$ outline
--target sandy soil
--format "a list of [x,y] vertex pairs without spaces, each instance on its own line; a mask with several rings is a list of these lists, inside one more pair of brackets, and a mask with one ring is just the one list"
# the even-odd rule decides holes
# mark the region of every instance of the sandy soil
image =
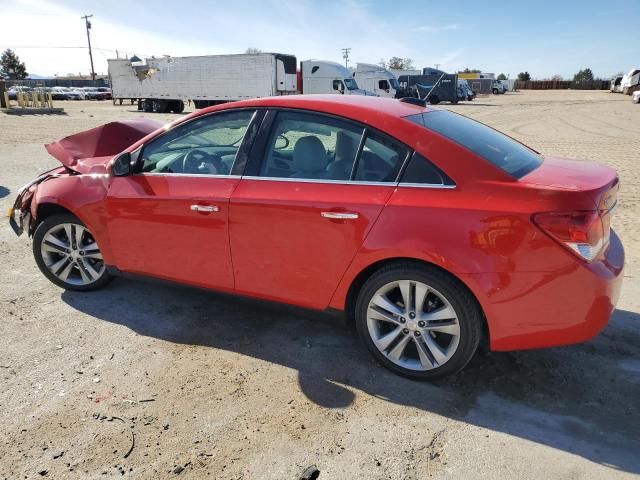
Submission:
[[[599,92],[522,92],[484,98],[452,108],[496,127],[546,153],[600,161],[618,168],[623,187],[614,224],[626,247],[628,262],[622,299],[607,329],[593,341],[582,345],[540,351],[478,355],[462,374],[431,385],[402,379],[377,366],[341,322],[313,314],[174,287],[116,279],[104,291],[88,294],[63,292],[40,275],[31,255],[31,241],[15,237],[8,226],[0,230],[0,314],[3,324],[0,339],[0,478],[102,478],[106,476],[140,478],[294,479],[307,465],[318,465],[321,479],[528,478],[635,478],[640,472],[638,433],[640,425],[640,224],[640,108],[625,96]],[[41,144],[117,118],[139,116],[133,108],[96,102],[60,102],[68,114],[61,116],[0,116],[0,206],[5,212],[21,185],[54,164]],[[174,115],[149,115],[169,121]]]

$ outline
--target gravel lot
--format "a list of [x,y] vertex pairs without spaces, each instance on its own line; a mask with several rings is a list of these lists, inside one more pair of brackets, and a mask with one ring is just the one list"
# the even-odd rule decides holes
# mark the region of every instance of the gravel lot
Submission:
[[[437,383],[420,383],[400,378],[377,366],[341,321],[311,313],[181,288],[118,279],[100,292],[83,294],[62,291],[41,276],[31,256],[31,240],[15,237],[7,223],[0,231],[0,313],[3,323],[0,338],[0,478],[103,478],[107,476],[141,478],[293,479],[309,465],[318,465],[321,479],[530,478],[636,478],[640,472],[640,246],[640,106],[632,104],[629,97],[601,92],[523,92],[483,98],[451,108],[494,126],[546,153],[599,161],[617,168],[622,178],[622,190],[614,224],[627,249],[626,279],[619,307],[605,331],[590,343],[563,348],[515,353],[479,354],[459,376]],[[57,102],[67,114],[52,116],[0,116],[0,206],[6,212],[20,186],[57,163],[43,149],[43,143],[119,118],[140,116],[133,107],[101,102]],[[173,120],[174,115],[145,114],[157,119]]]

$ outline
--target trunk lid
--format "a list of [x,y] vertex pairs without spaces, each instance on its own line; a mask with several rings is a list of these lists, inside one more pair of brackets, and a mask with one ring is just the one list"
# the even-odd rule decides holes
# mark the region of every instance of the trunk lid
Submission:
[[162,127],[161,123],[148,119],[132,119],[113,122],[88,130],[71,135],[52,143],[45,145],[46,150],[66,167],[79,173],[105,173],[106,165],[110,158],[124,150],[149,134]]
[[600,201],[600,197],[618,183],[617,173],[613,168],[593,162],[573,160],[551,157],[544,157],[543,163],[537,168],[519,179],[519,182],[538,186],[545,189],[554,190],[582,192],[588,194],[597,205]]

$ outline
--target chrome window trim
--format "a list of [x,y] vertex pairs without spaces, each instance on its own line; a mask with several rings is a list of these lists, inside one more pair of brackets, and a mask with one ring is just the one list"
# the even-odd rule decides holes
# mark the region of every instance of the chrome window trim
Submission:
[[269,181],[296,182],[307,183],[330,184],[359,185],[384,186],[391,187],[396,187],[397,185],[396,181],[390,182],[377,182],[359,181],[343,180],[321,179],[305,179],[301,178],[279,177],[246,176],[242,176],[242,179],[252,180]]
[[174,177],[178,177],[213,178],[230,178],[239,179],[243,177],[240,175],[226,175],[204,174],[188,174],[176,172],[169,172],[165,173],[159,172],[141,172],[133,175],[146,176],[161,176],[165,177],[169,176]]
[[456,185],[435,184],[419,183],[405,183],[401,182],[396,185],[399,187],[421,188],[440,189],[455,189]]

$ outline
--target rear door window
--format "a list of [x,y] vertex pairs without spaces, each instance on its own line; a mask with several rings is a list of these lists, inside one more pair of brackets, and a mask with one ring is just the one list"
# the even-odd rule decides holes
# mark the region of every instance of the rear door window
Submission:
[[358,181],[379,182],[394,182],[403,163],[408,153],[408,149],[403,145],[384,135],[368,131],[365,142],[357,163],[354,180]]
[[432,111],[404,117],[407,119],[439,134],[465,147],[488,161],[514,178],[520,178],[540,166],[543,158],[536,152],[503,134],[489,127],[461,115],[446,111]]

